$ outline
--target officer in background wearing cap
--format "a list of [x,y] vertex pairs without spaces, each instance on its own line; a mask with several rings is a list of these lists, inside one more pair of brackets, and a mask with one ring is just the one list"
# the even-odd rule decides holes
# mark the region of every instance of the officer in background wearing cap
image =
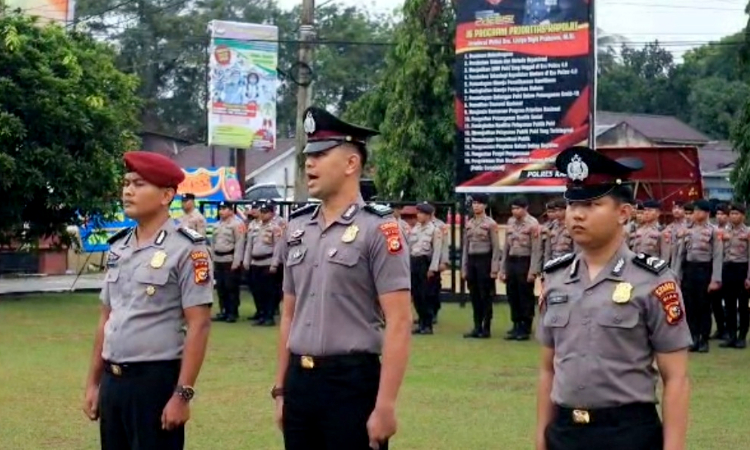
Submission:
[[[724,305],[724,288],[722,283],[721,289],[714,291],[709,295],[714,321],[717,327],[715,332],[711,335],[711,339],[726,341],[728,340],[726,311]],[[718,202],[715,207],[715,226],[721,239],[724,243],[724,255],[727,256],[726,247],[728,234],[726,232],[730,229],[729,220],[729,205],[725,202]]]
[[450,228],[447,224],[436,216],[436,209],[433,204],[434,211],[430,218],[442,233],[442,243],[438,275],[432,281],[430,285],[431,289],[429,293],[429,300],[433,307],[433,325],[438,323],[438,314],[441,308],[441,303],[440,296],[442,289],[442,273],[449,269],[450,257],[450,249],[451,239],[449,234]]
[[539,235],[540,245],[539,259],[537,262],[540,272],[545,262],[545,256],[546,250],[549,245],[551,231],[557,224],[557,212],[554,201],[546,202],[545,209],[545,213],[543,214],[544,220],[540,222],[540,231]]
[[491,218],[486,215],[486,208],[488,204],[489,198],[486,194],[473,194],[472,199],[472,207],[473,217],[467,221],[462,248],[461,270],[462,278],[467,282],[472,305],[474,328],[468,333],[464,334],[464,338],[491,338],[491,323],[493,315],[492,289],[498,274],[501,254],[500,249],[497,223]]
[[[249,243],[257,234],[261,224],[259,205],[262,201],[253,201],[248,205],[248,209],[246,213],[246,220],[247,218],[245,243],[246,251]],[[263,315],[261,311],[263,306],[260,293],[256,289],[254,281],[253,265],[250,265],[249,269],[246,269],[246,281],[255,306],[255,313],[247,319],[255,322],[259,321]]]
[[679,201],[674,201],[672,209],[672,213],[673,221],[662,230],[662,241],[661,258],[668,262],[673,269],[676,260],[675,255],[677,248],[676,243],[678,239],[678,236],[682,234],[682,229],[686,227],[684,203]]
[[182,209],[184,214],[180,219],[179,224],[180,226],[192,229],[201,235],[206,236],[206,218],[199,212],[195,206],[195,195],[191,193],[186,193],[182,195]]
[[418,323],[414,330],[414,334],[433,334],[433,327],[434,305],[430,297],[436,278],[440,276],[439,270],[442,247],[442,232],[431,219],[434,212],[434,207],[425,201],[416,205],[417,215],[417,224],[412,227],[408,236],[408,246],[411,258],[411,290],[418,319]]
[[212,320],[233,323],[238,319],[240,300],[239,296],[240,278],[240,269],[242,264],[244,253],[245,232],[244,225],[235,215],[231,204],[222,201],[219,205],[219,220],[214,229],[212,241],[212,251],[216,281],[216,286],[221,311]]
[[282,240],[283,230],[273,218],[274,203],[270,200],[260,203],[260,225],[256,232],[252,234],[248,233],[248,240],[246,244],[243,262],[243,267],[254,275],[251,281],[254,293],[258,298],[259,316],[255,324],[261,326],[275,326],[274,312],[279,301],[277,283],[278,278],[271,271],[276,248]]
[[190,417],[189,403],[195,393],[194,388],[205,354],[210,327],[210,309],[213,299],[210,260],[204,237],[191,229],[175,226],[168,210],[184,177],[183,171],[166,156],[147,152],[127,152],[124,157],[126,169],[122,194],[124,213],[138,224],[135,228],[124,229],[110,238],[106,275],[100,297],[102,306],[86,388],[84,411],[91,420],[100,420],[101,449],[182,449],[184,445],[184,425]]
[[684,293],[687,317],[694,343],[690,351],[704,353],[709,352],[709,340],[711,328],[711,314],[710,293],[721,289],[723,258],[723,241],[716,227],[708,222],[711,206],[707,200],[698,200],[693,203],[695,210],[692,215],[692,220],[678,244],[676,272],[681,281],[682,292]]
[[[272,285],[273,296],[274,316],[280,316],[280,306],[283,293],[282,289],[283,277],[283,265],[280,260],[271,265],[270,272],[274,281]],[[273,200],[269,200],[269,204],[271,207],[269,212],[271,219],[269,220],[282,229],[282,231],[286,229],[287,223],[286,219],[277,214],[276,206]]]
[[554,222],[550,225],[549,239],[544,249],[543,263],[559,257],[576,250],[575,246],[569,231],[565,225],[566,213],[566,203],[564,199],[559,199],[552,202]]
[[534,294],[534,286],[536,277],[539,272],[538,261],[540,257],[539,224],[537,220],[528,213],[528,202],[523,196],[511,200],[511,211],[513,216],[507,222],[505,243],[500,270],[500,279],[506,283],[506,291],[510,309],[513,326],[507,333],[505,340],[528,340],[531,333],[535,307]]
[[[681,292],[665,260],[632,253],[623,240],[622,228],[632,209],[632,191],[625,183],[630,173],[643,167],[639,160],[625,158],[615,161],[588,148],[572,147],[560,153],[556,160],[556,169],[569,176],[565,197],[568,201],[567,222],[580,253],[571,253],[547,263],[544,268],[546,280],[540,303],[541,316],[536,334],[543,345],[538,396],[537,450],[587,450],[591,449],[636,450],[685,449],[689,389],[687,373],[688,359],[686,350],[691,344],[690,332],[686,324]],[[664,385],[662,397],[663,426],[656,408],[657,368]]]
[[[732,203],[729,207],[729,222],[727,228],[723,231],[724,251],[722,275],[722,290],[725,304],[726,320],[726,334],[725,341],[719,345],[723,348],[735,348],[742,349],[746,348],[746,339],[750,322],[750,314],[748,302],[750,295],[750,271],[748,267],[748,261],[750,261],[750,229],[745,224],[746,207],[738,203]],[[739,328],[736,320],[739,313]]]
[[641,224],[636,231],[629,236],[629,246],[632,251],[636,253],[642,253],[651,256],[661,258],[661,251],[663,247],[662,238],[662,233],[658,228],[658,221],[661,204],[655,200],[646,200],[642,205],[644,210],[641,219]]
[[378,132],[346,123],[319,108],[311,107],[305,112],[304,128],[308,138],[305,167],[309,194],[322,202],[293,212],[279,249],[284,265],[284,290],[277,375],[272,395],[276,400],[276,419],[283,432],[286,450],[351,450],[388,449],[388,439],[396,432],[395,404],[408,362],[411,324],[409,255],[404,246],[404,237],[391,209],[381,205],[365,203],[361,195],[359,181],[367,159],[366,140]]

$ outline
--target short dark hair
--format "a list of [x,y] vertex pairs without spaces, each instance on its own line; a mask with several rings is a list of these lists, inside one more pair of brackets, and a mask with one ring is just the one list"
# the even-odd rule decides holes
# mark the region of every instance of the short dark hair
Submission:
[[612,190],[608,195],[612,197],[616,202],[621,203],[634,203],[634,197],[632,188],[628,185],[623,184],[615,186]]
[[517,207],[526,208],[528,207],[528,200],[524,197],[519,196],[514,198],[513,198],[510,203],[511,208],[512,207],[517,206]]

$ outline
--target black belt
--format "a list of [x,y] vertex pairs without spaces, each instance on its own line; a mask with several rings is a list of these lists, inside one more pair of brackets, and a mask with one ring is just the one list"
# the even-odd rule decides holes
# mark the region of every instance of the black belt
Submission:
[[508,255],[508,258],[511,259],[527,259],[531,258],[531,255],[525,255],[527,256],[521,255]]
[[685,260],[685,264],[695,265],[700,266],[710,266],[714,263],[711,261],[689,261]]
[[165,369],[172,368],[179,369],[181,364],[181,360],[154,361],[122,363],[118,363],[104,360],[104,371],[118,377],[125,376],[133,376],[145,373],[154,369]]
[[234,253],[234,249],[231,249],[233,250],[223,252],[219,251],[214,251],[214,254],[217,256],[224,256],[233,255]]
[[728,262],[724,262],[724,265],[748,265],[749,263],[747,261],[743,262],[734,261],[730,261]]
[[652,403],[634,403],[615,407],[591,409],[577,409],[554,405],[554,421],[559,424],[564,425],[591,426],[614,426],[629,422],[640,421],[651,418],[659,420],[656,405]]
[[468,254],[469,257],[488,257],[492,256],[492,253],[490,252],[486,253],[482,253]]
[[270,254],[261,255],[255,256],[253,254],[252,259],[255,260],[262,260],[270,258],[274,255],[272,253]]
[[380,362],[380,355],[372,353],[353,353],[353,354],[317,356],[290,354],[290,365],[295,365],[307,370],[314,369],[322,369],[341,368],[377,364]]
[[413,259],[431,259],[432,257],[432,255],[411,255],[410,258]]

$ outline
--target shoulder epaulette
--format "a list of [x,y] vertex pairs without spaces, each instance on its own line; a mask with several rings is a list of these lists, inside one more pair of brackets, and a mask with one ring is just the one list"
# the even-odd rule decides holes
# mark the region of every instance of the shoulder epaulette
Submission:
[[108,244],[112,245],[113,244],[124,237],[131,232],[132,228],[128,227],[122,229],[116,233],[107,240]]
[[637,266],[642,268],[654,274],[658,275],[662,273],[667,270],[668,266],[667,262],[659,258],[640,253],[633,258],[633,263]]
[[308,204],[308,205],[298,208],[291,212],[289,216],[290,219],[300,217],[307,214],[313,213],[319,206],[318,204]]
[[365,205],[363,209],[368,212],[376,215],[380,217],[385,217],[393,214],[393,209],[385,205],[381,204],[373,203]]
[[571,264],[575,257],[575,253],[571,252],[548,261],[543,267],[543,271],[546,273],[550,273],[555,271],[561,268],[566,267]]
[[202,235],[194,230],[189,228],[181,227],[177,229],[179,233],[187,238],[194,243],[201,243],[206,241],[206,237]]

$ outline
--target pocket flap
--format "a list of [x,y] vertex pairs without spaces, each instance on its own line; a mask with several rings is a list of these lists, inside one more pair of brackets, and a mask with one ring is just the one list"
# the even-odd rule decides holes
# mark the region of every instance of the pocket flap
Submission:
[[290,248],[288,253],[286,263],[287,267],[295,266],[301,263],[304,259],[306,254],[307,248],[303,247],[295,247]]
[[111,269],[107,270],[104,281],[110,283],[118,281],[120,269],[118,268],[114,268],[116,269]]
[[597,322],[602,326],[607,327],[628,329],[633,328],[638,324],[639,318],[639,314],[635,307],[626,304],[621,306],[606,308],[599,313],[597,317]]
[[357,264],[360,256],[359,252],[354,249],[350,248],[346,248],[344,249],[340,249],[334,252],[329,252],[328,256],[331,263],[339,264],[344,266],[351,267]]
[[136,282],[145,284],[161,286],[165,285],[169,278],[169,269],[167,268],[158,269],[148,268],[141,268],[135,271],[133,278]]
[[563,328],[567,326],[570,320],[570,308],[566,305],[560,305],[558,306],[548,306],[544,316],[543,322],[545,327],[554,328]]

